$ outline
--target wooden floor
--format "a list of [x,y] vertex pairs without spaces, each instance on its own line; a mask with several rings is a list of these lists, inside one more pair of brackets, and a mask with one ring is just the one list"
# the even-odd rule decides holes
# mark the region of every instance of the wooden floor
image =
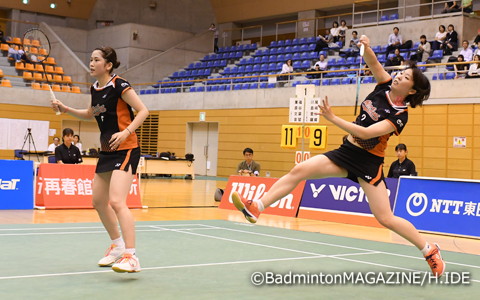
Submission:
[[[194,220],[203,220],[218,219],[239,222],[246,222],[239,212],[217,209],[218,203],[214,201],[213,195],[217,187],[224,188],[227,182],[210,180],[156,179],[141,179],[142,203],[150,208],[142,209],[133,209],[132,213],[137,221]],[[267,226],[306,231],[391,243],[408,244],[404,239],[386,229],[304,219],[275,216],[263,215],[257,224]],[[66,223],[85,222],[100,222],[95,210],[83,209],[77,210],[0,210],[0,224]],[[480,255],[480,240],[427,234],[427,240],[438,242],[442,249],[453,251]]]

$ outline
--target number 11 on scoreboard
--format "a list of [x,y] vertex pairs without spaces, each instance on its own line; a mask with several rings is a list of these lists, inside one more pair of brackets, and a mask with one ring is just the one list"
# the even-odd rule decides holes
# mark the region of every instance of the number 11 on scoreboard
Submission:
[[284,148],[296,148],[297,144],[297,139],[303,137],[302,126],[298,125],[282,125],[281,143],[281,147]]

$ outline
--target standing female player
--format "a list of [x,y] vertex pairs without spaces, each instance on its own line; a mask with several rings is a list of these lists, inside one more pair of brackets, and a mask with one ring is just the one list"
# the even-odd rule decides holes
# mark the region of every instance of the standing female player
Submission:
[[407,103],[413,108],[427,100],[430,93],[430,83],[420,70],[412,66],[399,74],[393,80],[378,61],[374,53],[369,47],[369,40],[366,36],[362,36],[359,42],[365,46],[364,59],[379,84],[375,88],[362,103],[360,113],[355,122],[351,123],[338,117],[333,113],[326,96],[320,108],[320,114],[335,125],[349,133],[344,143],[337,149],[314,157],[294,167],[291,171],[276,182],[262,199],[251,201],[247,201],[236,192],[232,193],[232,200],[237,209],[241,211],[249,222],[255,223],[261,212],[294,189],[297,184],[303,180],[311,178],[338,177],[346,177],[354,181],[359,182],[368,198],[371,211],[380,224],[402,236],[416,246],[424,255],[434,275],[440,277],[445,269],[445,264],[441,257],[438,245],[434,244],[429,244],[410,222],[393,215],[384,181],[383,169],[384,153],[387,146],[387,141],[392,134],[399,135],[407,123],[408,117]]
[[[134,132],[145,120],[149,112],[128,82],[111,72],[120,65],[115,50],[109,47],[96,48],[91,54],[90,63],[90,74],[97,80],[91,88],[92,101],[88,109],[75,109],[67,106],[55,98],[52,102],[52,108],[56,111],[60,111],[82,119],[91,119],[95,117],[100,130],[101,153],[100,152],[93,184],[93,205],[97,211],[102,222],[112,241],[111,245],[102,259],[98,262],[99,266],[111,266],[115,272],[137,272],[141,270],[139,260],[135,254],[135,238],[134,219],[126,204],[126,200],[140,159],[140,150],[137,136]],[[133,114],[132,108],[137,111],[137,116]],[[118,228],[119,222],[122,236]]]

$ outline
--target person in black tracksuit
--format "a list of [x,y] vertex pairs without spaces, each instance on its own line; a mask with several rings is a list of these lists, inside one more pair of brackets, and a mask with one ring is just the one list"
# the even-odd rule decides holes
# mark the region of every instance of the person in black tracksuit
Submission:
[[409,159],[407,157],[408,152],[405,144],[398,144],[395,148],[397,155],[398,159],[391,164],[387,177],[398,178],[403,175],[412,176],[416,176],[417,174],[415,164]]

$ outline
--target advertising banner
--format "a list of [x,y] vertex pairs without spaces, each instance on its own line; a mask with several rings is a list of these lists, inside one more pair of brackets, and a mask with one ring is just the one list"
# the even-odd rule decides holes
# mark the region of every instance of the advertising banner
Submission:
[[[299,218],[303,218],[337,222],[360,225],[382,227],[374,218],[370,211],[368,200],[359,184],[345,178],[325,178],[323,179],[307,180],[305,186],[298,215]],[[393,210],[398,180],[393,178],[386,178],[386,183],[389,195],[390,205]]]
[[[44,207],[47,209],[72,208],[93,208],[92,203],[92,188],[95,169],[95,165],[84,165],[80,164],[76,165],[68,164],[40,164],[37,181],[35,202],[35,206]],[[139,182],[136,174],[134,180],[131,186],[127,200],[127,204],[129,208],[142,208],[141,202]]]
[[34,199],[33,187],[34,183],[34,174],[33,161],[15,160],[0,160],[0,209],[33,209]]
[[[252,177],[244,176],[230,176],[220,204],[218,208],[236,210],[236,209],[231,200],[231,195],[235,190],[246,199],[249,200],[256,200],[262,198],[267,193],[270,188],[279,178]],[[291,193],[276,202],[270,207],[265,209],[262,213],[266,214],[295,217],[297,214],[305,182],[303,180]]]
[[480,238],[480,181],[468,180],[461,180],[442,178],[412,177],[400,177],[399,187],[394,212],[396,216],[402,217],[410,221],[418,230],[446,234],[475,237]]

